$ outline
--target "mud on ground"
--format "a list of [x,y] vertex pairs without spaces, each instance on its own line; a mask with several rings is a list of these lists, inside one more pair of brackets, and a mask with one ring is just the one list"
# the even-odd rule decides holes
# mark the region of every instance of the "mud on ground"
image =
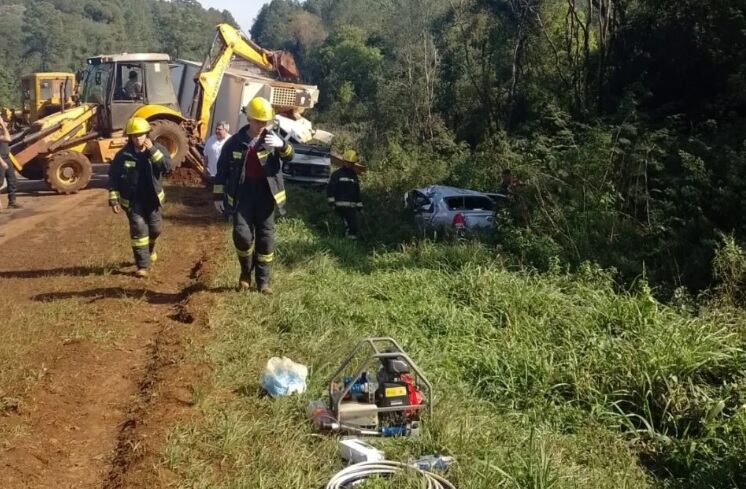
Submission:
[[164,219],[164,234],[158,243],[159,257],[148,280],[134,279],[126,218],[108,210],[105,190],[94,189],[63,199],[53,198],[53,205],[2,225],[4,259],[0,264],[0,339],[0,479],[0,488],[76,488],[167,487],[173,476],[157,466],[161,444],[169,427],[178,420],[191,415],[194,389],[209,367],[189,362],[184,352],[188,346],[200,346],[206,337],[206,312],[221,290],[210,289],[213,262],[224,242],[223,224],[215,218],[209,197],[202,187],[171,186],[166,189],[168,199]]

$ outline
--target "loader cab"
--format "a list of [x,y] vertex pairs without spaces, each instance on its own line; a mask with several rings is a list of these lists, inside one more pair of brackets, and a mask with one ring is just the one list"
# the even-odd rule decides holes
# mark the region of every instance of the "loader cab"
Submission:
[[21,80],[22,94],[22,104],[23,122],[27,125],[47,116],[73,106],[72,96],[75,84],[75,77],[74,73],[54,72],[40,72],[24,76]]
[[98,129],[103,134],[109,136],[123,130],[127,121],[138,109],[147,105],[156,105],[179,111],[179,107],[170,77],[169,56],[164,54],[131,54],[107,55],[89,58],[80,93],[80,102],[99,105]]

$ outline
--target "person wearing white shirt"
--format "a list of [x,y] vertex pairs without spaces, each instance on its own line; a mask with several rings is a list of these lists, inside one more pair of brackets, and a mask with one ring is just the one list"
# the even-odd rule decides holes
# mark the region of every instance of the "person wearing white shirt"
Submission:
[[214,135],[210,136],[205,143],[204,152],[207,176],[210,184],[211,184],[217,172],[217,163],[223,146],[230,136],[229,131],[229,124],[224,121],[220,121],[216,126]]

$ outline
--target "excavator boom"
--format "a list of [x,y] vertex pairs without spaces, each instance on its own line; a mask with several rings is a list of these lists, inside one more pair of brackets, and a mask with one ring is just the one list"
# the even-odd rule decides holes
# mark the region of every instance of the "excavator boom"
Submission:
[[[196,78],[196,87],[190,110],[190,117],[196,121],[198,137],[204,142],[207,134],[211,110],[217,98],[223,77],[235,56],[246,60],[274,77],[277,89],[285,94],[289,93],[293,96],[284,95],[281,109],[287,111],[301,111],[312,106],[313,97],[295,93],[293,82],[298,81],[299,75],[293,56],[283,51],[270,51],[262,48],[249,39],[240,31],[227,24],[219,24],[216,29],[215,36],[210,50]],[[304,92],[306,87],[298,84],[299,91]]]
[[285,51],[273,51],[265,50],[249,39],[245,38],[241,32],[234,29],[225,23],[217,27],[225,42],[237,40],[232,44],[236,54],[245,59],[252,61],[266,71],[271,72],[275,72],[279,74],[279,79],[285,81],[297,81],[300,77],[294,59],[291,54]]

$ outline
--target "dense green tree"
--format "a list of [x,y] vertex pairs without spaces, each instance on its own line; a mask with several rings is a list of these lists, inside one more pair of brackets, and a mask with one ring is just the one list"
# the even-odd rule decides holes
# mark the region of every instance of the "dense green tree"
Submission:
[[46,71],[64,68],[65,61],[69,58],[69,50],[68,35],[65,24],[54,5],[49,2],[33,2],[25,9],[23,22],[25,27],[24,43],[26,48],[22,56],[38,60],[39,70]]
[[22,32],[24,5],[11,4],[13,5],[0,5],[0,16],[3,20],[3,41],[0,45],[0,106],[16,106],[20,99],[20,92],[18,84],[18,74],[23,71],[24,61],[21,55],[23,47],[23,36]]
[[345,26],[336,31],[333,35],[329,37],[318,53],[320,65],[325,75],[323,83],[329,95],[337,93],[344,85],[349,84],[356,97],[363,100],[369,99],[375,91],[377,78],[382,59],[380,49],[368,45],[361,30],[351,26]]
[[299,2],[290,0],[272,0],[270,3],[263,5],[250,32],[252,38],[261,46],[268,49],[289,51],[294,57],[301,73],[306,77],[315,77],[319,76],[317,55],[319,47],[327,37],[327,31],[319,13],[307,8],[303,8]]
[[294,0],[274,0],[262,6],[251,29],[250,34],[252,38],[260,45],[268,49],[287,49],[291,47],[293,43],[293,35],[291,27],[292,20],[296,13],[302,11],[300,3]]

